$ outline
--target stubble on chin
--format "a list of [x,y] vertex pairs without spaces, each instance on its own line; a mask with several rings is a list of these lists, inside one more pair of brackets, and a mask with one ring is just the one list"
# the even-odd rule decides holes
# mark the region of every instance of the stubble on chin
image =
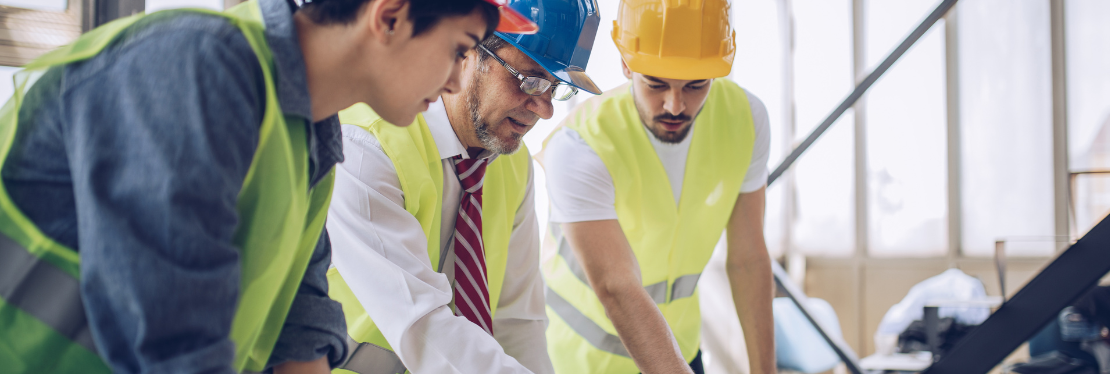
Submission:
[[512,132],[510,135],[511,140],[505,140],[497,136],[492,130],[491,125],[481,114],[479,95],[480,87],[480,79],[476,77],[466,93],[466,103],[469,114],[470,120],[476,136],[483,148],[496,154],[512,154],[516,152],[521,148],[522,140],[522,135]]

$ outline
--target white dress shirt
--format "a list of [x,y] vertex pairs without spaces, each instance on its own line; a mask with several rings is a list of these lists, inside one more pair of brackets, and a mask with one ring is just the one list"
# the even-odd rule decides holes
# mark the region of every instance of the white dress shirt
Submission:
[[[554,223],[564,223],[618,219],[615,207],[616,192],[612,177],[603,161],[575,130],[565,127],[549,140],[544,153],[548,192],[551,201],[550,220]],[[768,176],[767,164],[769,156],[770,142],[769,120],[766,108],[760,99],[745,90],[750,106],[755,136],[750,164],[741,187],[741,193],[753,192],[765,186]],[[646,133],[668,177],[676,204],[680,199],[687,157],[694,133],[698,127],[695,122],[685,138],[680,143],[664,143],[641,126]],[[659,183],[659,181],[643,181],[647,183]]]
[[547,319],[544,306],[543,286],[539,265],[539,232],[534,203],[534,182],[530,165],[526,197],[516,213],[510,238],[504,282],[493,321],[493,338],[478,326],[452,312],[454,256],[448,247],[460,204],[462,191],[450,157],[470,158],[450,124],[443,103],[439,99],[423,114],[442,159],[444,188],[440,242],[444,253],[442,273],[434,271],[428,255],[426,238],[418,221],[404,207],[404,197],[395,168],[375,137],[359,126],[342,125],[345,161],[336,168],[336,182],[326,225],[332,244],[332,261],[368,314],[374,321],[408,370],[414,373],[553,373],[544,336]]

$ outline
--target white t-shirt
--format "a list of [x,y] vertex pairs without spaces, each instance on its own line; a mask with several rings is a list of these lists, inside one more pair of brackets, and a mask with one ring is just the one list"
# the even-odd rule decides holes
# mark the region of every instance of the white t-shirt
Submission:
[[[549,140],[544,152],[544,165],[551,204],[550,221],[554,223],[562,223],[617,219],[615,207],[615,188],[611,176],[602,160],[577,132],[565,127]],[[769,120],[766,107],[755,95],[745,90],[750,105],[755,135],[754,146],[751,162],[741,187],[741,193],[753,192],[765,186],[768,175],[767,165],[770,145]],[[680,199],[685,166],[693,134],[699,127],[695,122],[686,137],[679,143],[663,143],[642,126],[641,127],[647,134],[667,174],[676,204]],[[663,181],[643,181],[643,183],[660,183]]]

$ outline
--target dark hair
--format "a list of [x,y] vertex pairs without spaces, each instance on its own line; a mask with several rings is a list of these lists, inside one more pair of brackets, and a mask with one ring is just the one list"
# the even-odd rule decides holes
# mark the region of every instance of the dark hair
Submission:
[[[413,37],[433,28],[441,19],[447,17],[468,15],[477,8],[487,21],[487,31],[485,36],[490,36],[499,24],[500,16],[497,7],[483,0],[408,0],[410,4],[410,20],[414,22]],[[360,10],[374,0],[313,0],[304,4],[299,11],[305,13],[315,24],[350,24],[355,21]]]

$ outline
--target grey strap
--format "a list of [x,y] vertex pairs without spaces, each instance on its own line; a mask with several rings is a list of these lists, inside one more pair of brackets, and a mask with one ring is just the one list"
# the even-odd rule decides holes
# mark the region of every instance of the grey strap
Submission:
[[86,318],[81,298],[79,280],[50,263],[39,258],[5,235],[0,234],[0,297],[7,303],[29,314],[77,344],[81,345],[93,353],[97,352]]
[[577,309],[551,289],[546,287],[545,297],[547,305],[579,335],[592,345],[599,349],[619,356],[630,357],[630,355],[618,336],[608,333],[588,317],[583,314]]
[[701,274],[690,274],[681,276],[676,279],[675,280],[672,285],[671,301],[680,299],[692,296],[696,289],[697,283]]
[[[558,247],[558,253],[566,263],[570,271],[584,284],[592,289],[590,284],[583,269],[576,258],[571,247],[566,237],[562,235],[560,223],[553,222],[549,224],[549,229],[557,243]],[[670,301],[692,296],[696,288],[700,273],[685,275],[677,278],[671,286],[672,290]],[[644,287],[646,292],[650,295],[656,304],[664,304],[668,302],[667,297],[667,281],[666,280]]]
[[558,253],[564,260],[571,271],[578,279],[589,287],[590,285],[583,269],[574,255],[573,250],[565,236],[562,235],[560,223],[553,222],[549,224],[549,229],[554,237],[558,245]]
[[665,280],[651,285],[645,286],[645,290],[651,297],[656,304],[666,304],[667,285],[667,281]]
[[361,374],[403,374],[407,370],[401,360],[394,352],[379,346],[369,343],[361,343],[348,336],[347,341],[349,355],[344,362],[336,368],[348,370]]

